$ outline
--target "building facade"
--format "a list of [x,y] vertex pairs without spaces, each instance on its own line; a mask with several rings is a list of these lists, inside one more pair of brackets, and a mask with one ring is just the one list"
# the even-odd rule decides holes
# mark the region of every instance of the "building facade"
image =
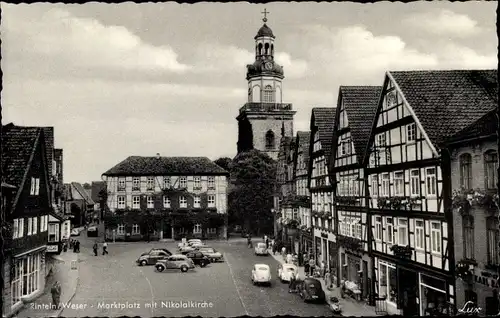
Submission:
[[335,108],[313,108],[310,123],[309,161],[308,174],[308,183],[311,199],[311,210],[314,242],[313,240],[313,254],[318,266],[323,262],[326,268],[331,271],[337,267],[337,258],[338,252],[336,238],[334,231],[336,224],[333,202],[333,190],[328,171],[332,139],[334,127]]
[[10,225],[5,237],[4,256],[4,286],[2,287],[3,315],[8,316],[16,313],[26,304],[31,302],[43,293],[45,286],[45,254],[48,237],[47,233],[48,215],[52,208],[49,182],[51,177],[46,154],[44,130],[34,127],[21,127],[10,124],[2,128],[2,147],[4,152],[2,157],[3,187],[4,183],[8,184],[11,195],[3,198],[6,217]]
[[[290,145],[292,142],[292,137],[283,136],[280,140],[280,144],[277,159],[277,166],[274,201],[275,216],[275,236],[281,239],[285,244],[288,243],[288,237],[287,230],[288,224],[292,219],[292,215],[291,211],[287,211],[288,207],[285,201],[289,194],[289,189],[290,183],[288,180],[289,170],[288,163],[290,155]],[[292,246],[286,246],[289,251]]]
[[248,97],[247,103],[239,109],[239,114],[236,118],[238,122],[238,134],[237,153],[243,152],[254,148],[265,153],[276,161],[278,155],[281,136],[293,136],[293,117],[296,112],[292,110],[292,104],[283,102],[283,91],[282,82],[284,78],[283,67],[276,63],[274,58],[275,48],[275,36],[266,23],[268,19],[264,18],[264,24],[259,30],[255,38],[255,60],[253,64],[247,65]]
[[441,146],[447,139],[476,121],[497,105],[492,103],[490,95],[496,85],[496,71],[410,71],[406,72],[387,72],[365,159],[369,198],[367,204],[367,211],[371,220],[372,235],[373,277],[372,287],[378,300],[384,300],[390,313],[400,313],[406,316],[435,314],[438,307],[450,314],[448,309],[456,305],[455,268],[451,182],[450,153]]
[[[340,86],[332,145],[331,157],[329,170],[330,178],[334,184],[333,199],[336,214],[337,226],[334,230],[337,239],[338,249],[338,271],[333,273],[337,278],[338,285],[348,282],[350,287],[360,291],[359,297],[364,300],[370,300],[371,282],[373,278],[371,268],[372,267],[370,226],[365,207],[365,176],[363,162],[367,144],[370,136],[370,124],[373,120],[377,108],[381,87]],[[372,298],[370,304],[375,303]]]
[[203,157],[147,157],[131,156],[107,171],[103,175],[108,192],[107,205],[111,214],[105,219],[106,225],[106,238],[112,240],[175,239],[186,237],[213,238],[227,238],[227,199],[228,173],[207,158]]

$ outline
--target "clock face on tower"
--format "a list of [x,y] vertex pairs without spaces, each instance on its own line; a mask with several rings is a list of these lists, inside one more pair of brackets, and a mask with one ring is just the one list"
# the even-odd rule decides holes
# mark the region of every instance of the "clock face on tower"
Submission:
[[273,66],[274,65],[270,62],[268,62],[264,64],[265,68],[265,69],[269,71],[272,70]]

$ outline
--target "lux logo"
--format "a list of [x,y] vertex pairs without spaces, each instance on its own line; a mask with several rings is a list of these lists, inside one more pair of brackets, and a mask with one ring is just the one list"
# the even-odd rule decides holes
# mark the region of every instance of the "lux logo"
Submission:
[[458,314],[469,315],[478,315],[482,310],[482,308],[477,306],[474,302],[470,301],[467,301],[464,305],[462,309],[458,309]]

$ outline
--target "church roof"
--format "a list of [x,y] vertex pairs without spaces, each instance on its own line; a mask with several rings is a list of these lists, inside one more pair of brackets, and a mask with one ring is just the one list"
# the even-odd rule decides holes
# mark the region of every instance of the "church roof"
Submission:
[[255,38],[256,39],[260,37],[264,37],[265,36],[275,38],[275,37],[271,29],[271,28],[268,27],[266,23],[264,23],[264,25],[259,29]]

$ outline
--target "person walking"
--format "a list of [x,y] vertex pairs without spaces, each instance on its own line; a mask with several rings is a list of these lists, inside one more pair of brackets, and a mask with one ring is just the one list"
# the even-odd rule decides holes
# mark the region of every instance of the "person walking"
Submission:
[[265,243],[266,245],[266,249],[269,248],[269,237],[268,239],[267,234],[264,238]]
[[80,251],[80,242],[78,241],[76,241],[76,253],[79,253]]
[[286,247],[283,245],[281,249],[282,258],[286,261]]
[[310,276],[314,276],[315,264],[314,258],[312,256],[309,261],[309,264]]
[[293,271],[290,276],[289,289],[289,293],[294,293],[296,290],[296,275]]
[[304,254],[304,272],[307,277],[309,274],[309,262],[307,258],[307,255]]
[[51,289],[52,299],[52,305],[54,310],[58,309],[60,308],[60,304],[61,286],[58,280],[53,285]]
[[97,241],[96,241],[93,246],[94,255],[97,256],[98,256],[98,245]]
[[107,242],[104,241],[103,246],[102,245],[103,250],[102,255],[106,255],[109,254],[107,250]]

